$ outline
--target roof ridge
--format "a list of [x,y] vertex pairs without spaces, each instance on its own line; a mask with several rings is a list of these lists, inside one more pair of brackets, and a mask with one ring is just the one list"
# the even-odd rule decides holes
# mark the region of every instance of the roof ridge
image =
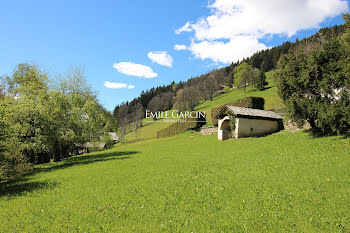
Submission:
[[247,108],[229,105],[224,106],[231,111],[234,115],[246,116],[255,117],[267,118],[276,119],[283,119],[283,117],[276,113],[268,110],[255,109],[251,108]]

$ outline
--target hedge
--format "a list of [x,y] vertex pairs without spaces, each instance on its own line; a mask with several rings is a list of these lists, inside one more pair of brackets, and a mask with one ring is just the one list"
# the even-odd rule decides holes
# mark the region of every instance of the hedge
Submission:
[[227,103],[218,107],[216,107],[211,109],[211,118],[213,125],[217,125],[218,123],[218,119],[216,119],[216,117],[224,106],[229,105],[241,107],[259,109],[264,110],[264,102],[265,104],[264,98],[260,97],[245,97],[247,98],[240,99],[234,102]]
[[200,126],[205,124],[205,119],[192,119],[194,120],[188,119],[179,119],[179,122],[174,123],[172,124],[168,127],[164,129],[157,132],[157,138],[163,138],[172,136],[186,131],[186,130],[193,129],[200,127]]

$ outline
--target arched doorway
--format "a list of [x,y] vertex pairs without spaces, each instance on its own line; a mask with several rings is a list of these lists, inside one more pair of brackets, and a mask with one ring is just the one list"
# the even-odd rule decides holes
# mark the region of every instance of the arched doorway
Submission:
[[231,121],[230,123],[231,119],[227,116],[224,117],[224,118],[218,121],[218,140],[226,140],[230,138],[232,138],[232,134]]

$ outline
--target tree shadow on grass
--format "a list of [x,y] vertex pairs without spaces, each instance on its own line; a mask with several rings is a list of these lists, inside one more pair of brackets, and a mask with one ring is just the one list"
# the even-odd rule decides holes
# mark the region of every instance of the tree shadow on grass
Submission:
[[35,190],[46,189],[51,189],[57,186],[57,182],[39,181],[29,181],[28,179],[22,178],[23,179],[2,183],[0,183],[0,198],[4,196],[11,196],[9,197],[24,195],[31,192]]
[[7,196],[15,196],[24,195],[35,190],[45,189],[57,187],[59,183],[52,181],[31,181],[31,176],[43,172],[51,172],[56,170],[68,168],[74,166],[78,166],[85,165],[97,162],[109,161],[114,160],[122,160],[131,158],[130,155],[136,154],[140,152],[134,151],[129,151],[107,152],[107,153],[103,151],[84,155],[71,157],[64,160],[56,163],[52,163],[42,164],[36,167],[31,171],[25,174],[18,179],[6,182],[0,182],[0,197]]
[[135,139],[129,140],[123,143],[125,144],[122,145],[132,144],[138,142],[142,142],[140,141],[144,142],[149,140],[154,139],[157,137],[155,136],[156,137],[151,137],[139,139],[137,140]]
[[100,152],[71,157],[56,163],[43,164],[35,168],[34,168],[32,172],[28,173],[28,175],[31,175],[42,172],[49,172],[57,170],[62,169],[68,168],[74,166],[78,166],[90,164],[92,163],[108,161],[113,160],[122,160],[131,158],[130,155],[136,154],[140,152],[134,151],[119,151],[117,152]]
[[269,87],[265,87],[261,90],[263,91],[273,88],[275,86],[267,86]]
[[[326,133],[318,131],[313,130],[315,129],[309,128],[311,129],[307,129],[303,130],[307,133],[308,133],[311,138],[322,138],[329,137],[338,136],[338,138],[342,139],[346,139],[350,138],[350,129],[349,131],[342,134],[337,135],[336,133]],[[337,140],[339,139],[334,139]]]

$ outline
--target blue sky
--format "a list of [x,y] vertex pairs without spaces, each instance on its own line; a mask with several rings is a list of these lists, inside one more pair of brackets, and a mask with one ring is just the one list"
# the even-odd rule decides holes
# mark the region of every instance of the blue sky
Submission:
[[341,13],[348,9],[348,2],[344,0],[294,1],[273,0],[269,1],[217,0],[208,1],[192,0],[163,1],[159,0],[113,1],[51,1],[43,0],[24,1],[13,0],[9,1],[0,1],[0,75],[9,75],[18,63],[28,62],[36,64],[53,76],[65,72],[71,67],[84,67],[85,73],[89,82],[98,93],[100,102],[109,110],[113,110],[115,105],[138,96],[142,90],[176,81],[186,80],[247,56],[258,50],[283,43],[288,40],[292,41],[312,35],[321,27],[342,24]]

